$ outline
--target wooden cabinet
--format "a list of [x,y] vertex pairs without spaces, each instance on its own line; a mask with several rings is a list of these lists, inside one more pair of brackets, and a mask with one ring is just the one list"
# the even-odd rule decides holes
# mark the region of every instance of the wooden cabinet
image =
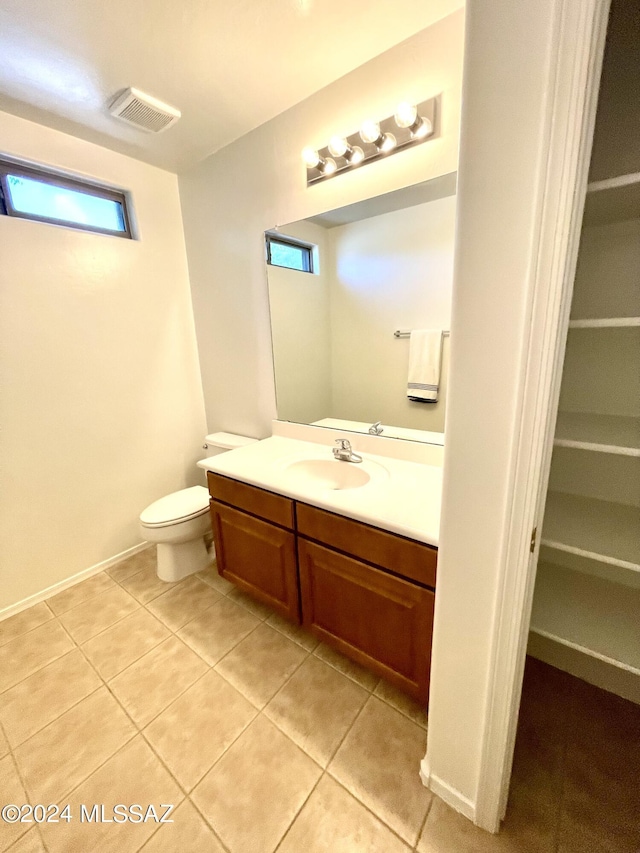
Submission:
[[361,664],[368,667],[425,704],[428,694],[434,602],[434,592],[319,544],[299,538],[298,547],[303,623],[312,633]]
[[[263,490],[209,473],[209,487],[212,497],[210,508],[219,574],[299,625],[300,621],[299,595],[295,539],[294,531],[264,519],[275,518],[291,528],[293,524],[293,501]],[[218,496],[235,501],[241,508],[234,508],[217,499]]]
[[296,501],[277,494],[209,472],[208,477],[211,499],[211,513],[219,573],[294,622],[303,624],[311,633],[380,675],[426,705],[428,694],[438,549]]

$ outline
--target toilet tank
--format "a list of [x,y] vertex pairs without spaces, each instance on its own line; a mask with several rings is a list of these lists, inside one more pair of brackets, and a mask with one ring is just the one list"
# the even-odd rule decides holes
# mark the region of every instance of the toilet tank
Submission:
[[203,446],[206,458],[210,458],[226,451],[245,446],[256,442],[257,439],[225,432],[218,432],[207,435]]

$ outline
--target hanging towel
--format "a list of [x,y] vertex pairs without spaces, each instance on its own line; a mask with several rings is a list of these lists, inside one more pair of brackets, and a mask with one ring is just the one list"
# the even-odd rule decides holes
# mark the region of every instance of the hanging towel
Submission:
[[415,330],[410,332],[410,343],[408,377],[407,395],[410,400],[418,402],[431,403],[437,403],[440,379],[443,339],[443,330]]

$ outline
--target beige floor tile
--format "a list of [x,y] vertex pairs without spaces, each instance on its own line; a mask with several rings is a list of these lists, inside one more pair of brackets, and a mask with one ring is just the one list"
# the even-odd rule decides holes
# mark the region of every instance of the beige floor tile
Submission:
[[267,619],[267,624],[279,631],[292,640],[300,645],[308,651],[312,651],[318,646],[319,642],[311,633],[301,626],[294,624],[287,619],[275,613]]
[[152,613],[173,631],[176,631],[220,599],[220,594],[207,584],[198,578],[192,576],[185,579],[173,589],[154,599],[147,606],[148,610]]
[[415,844],[432,796],[419,779],[419,767],[426,751],[426,732],[403,715],[372,695],[330,764],[329,771],[352,793],[411,845]]
[[239,588],[235,587],[227,593],[229,599],[246,608],[259,619],[263,621],[270,617],[274,612],[272,608],[256,599]]
[[[37,828],[31,829],[14,844],[9,849],[8,853],[46,853],[46,851],[39,832]],[[0,841],[0,850],[2,848]]]
[[208,663],[214,665],[252,631],[260,624],[260,620],[244,608],[223,597],[204,612],[178,631],[178,635]]
[[3,758],[9,751],[9,744],[3,731],[2,727],[0,725],[0,758]]
[[426,708],[410,697],[383,679],[381,679],[374,691],[374,694],[408,717],[426,730],[428,721]]
[[268,625],[261,624],[216,665],[216,669],[235,687],[258,708],[264,707],[303,661],[308,653],[301,647]]
[[[19,806],[29,802],[11,755],[8,755],[0,761],[0,805],[14,804]],[[17,823],[12,824],[3,822],[1,826],[0,837],[0,851],[5,851],[19,838],[31,828],[29,824]]]
[[49,803],[58,801],[88,776],[135,734],[135,728],[105,687],[89,696],[13,751],[33,803]]
[[174,702],[144,730],[144,735],[183,787],[190,791],[237,737],[256,716],[256,709],[215,671],[210,671]]
[[145,604],[162,594],[176,587],[178,584],[168,583],[158,578],[155,566],[148,566],[135,574],[119,580],[120,585],[142,604]]
[[114,583],[112,588],[78,605],[60,616],[60,621],[78,644],[83,643],[94,637],[137,609],[140,605],[134,598]]
[[53,619],[53,614],[45,602],[41,602],[32,606],[25,610],[15,615],[0,621],[0,646],[16,638]]
[[111,690],[136,723],[141,727],[146,725],[207,671],[208,667],[198,656],[176,637],[172,636],[145,655],[113,679],[110,683]]
[[194,790],[191,797],[231,853],[272,853],[284,833],[303,804],[321,774],[320,768],[263,716],[259,716],[221,758]]
[[77,648],[53,662],[4,693],[0,702],[0,721],[12,746],[16,747],[101,686],[102,682]]
[[379,681],[379,677],[364,667],[352,661],[347,657],[324,643],[320,643],[314,652],[315,655],[363,687],[370,692],[374,690]]
[[185,800],[172,815],[174,823],[162,825],[143,848],[143,853],[226,853],[225,849],[218,840],[190,801]]
[[54,614],[59,615],[117,586],[112,578],[104,572],[102,572],[72,586],[60,593],[48,599],[47,603]]
[[62,626],[55,619],[36,628],[28,633],[14,639],[0,647],[0,693],[18,683],[74,648],[74,644]]
[[157,551],[155,545],[138,552],[106,570],[109,575],[117,582],[120,583],[130,577],[144,570],[149,569],[155,573],[157,566]]
[[75,820],[64,824],[45,824],[42,828],[43,837],[50,853],[131,853],[138,850],[159,826],[153,819],[138,822],[112,823],[80,822],[80,805],[103,804],[106,817],[112,817],[114,804],[140,804],[144,813],[151,804],[159,820],[166,811],[162,804],[178,805],[184,797],[178,786],[142,738],[138,736],[123,747],[66,798]]
[[410,853],[410,848],[329,776],[324,776],[307,801],[278,849],[278,853],[361,853]]
[[169,630],[157,619],[145,609],[140,608],[82,646],[83,651],[104,680],[109,680],[170,636]]
[[264,713],[297,744],[322,766],[326,766],[365,703],[369,695],[364,689],[314,656],[309,656],[291,678],[266,707]]
[[204,571],[198,572],[197,576],[222,594],[225,595],[232,590],[236,588],[234,584],[219,575],[215,561],[214,561],[210,567]]
[[448,806],[440,798],[434,797],[421,837],[416,849],[420,853],[490,853],[501,849],[497,845],[499,836],[492,835],[478,828],[469,820]]

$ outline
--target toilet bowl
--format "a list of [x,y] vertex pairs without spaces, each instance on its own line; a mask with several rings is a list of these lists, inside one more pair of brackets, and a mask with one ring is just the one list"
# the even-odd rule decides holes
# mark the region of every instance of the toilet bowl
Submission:
[[[163,497],[151,504],[140,514],[139,523],[142,536],[147,542],[155,543],[157,547],[157,575],[164,582],[176,582],[191,574],[206,569],[213,557],[206,547],[205,537],[211,530],[209,515],[209,493],[207,488],[199,485],[177,491]],[[255,442],[255,439],[227,433],[216,433],[207,436],[205,446],[208,457]]]

